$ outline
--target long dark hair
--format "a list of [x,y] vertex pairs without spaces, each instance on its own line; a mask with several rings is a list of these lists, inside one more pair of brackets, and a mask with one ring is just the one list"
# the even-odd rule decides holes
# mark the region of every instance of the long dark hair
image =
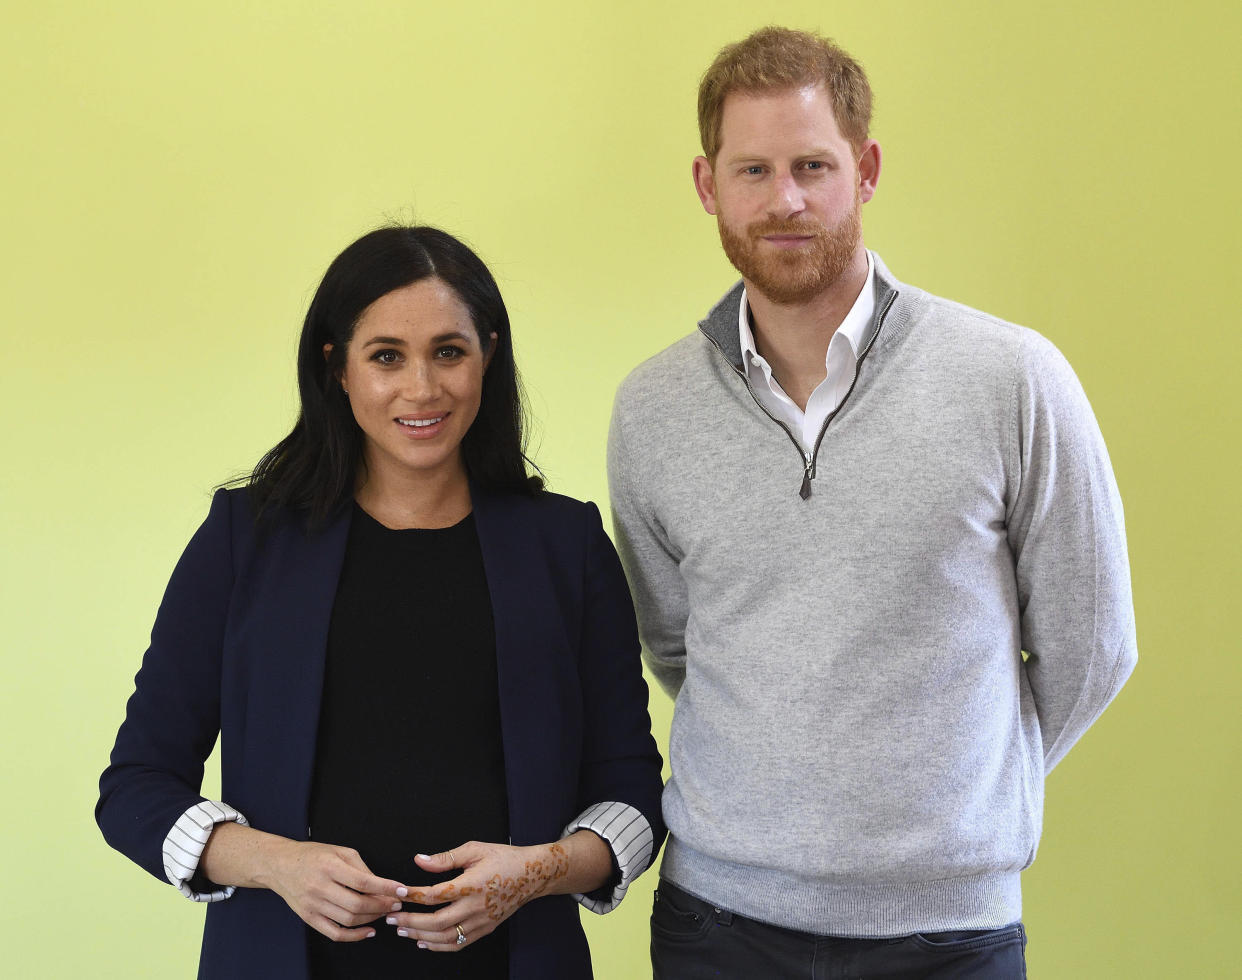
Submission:
[[[514,359],[509,317],[496,282],[482,260],[462,242],[438,229],[425,226],[393,226],[373,230],[348,246],[329,266],[308,309],[298,345],[297,368],[301,410],[293,431],[262,457],[250,475],[248,486],[259,518],[285,507],[300,513],[311,527],[321,526],[352,498],[359,468],[363,463],[364,438],[338,380],[357,323],[365,309],[379,297],[426,278],[437,277],[451,287],[468,310],[484,353],[495,343],[483,380],[480,410],[462,442],[462,455],[469,478],[482,487],[533,494],[544,487],[541,477],[527,473],[524,445],[524,415],[521,386]],[[331,354],[325,359],[324,344],[332,344]]]

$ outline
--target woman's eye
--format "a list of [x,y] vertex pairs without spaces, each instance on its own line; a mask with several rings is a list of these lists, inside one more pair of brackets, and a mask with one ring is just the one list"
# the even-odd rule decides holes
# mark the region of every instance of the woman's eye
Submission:
[[399,360],[399,354],[396,350],[387,349],[378,351],[373,355],[373,360],[385,365],[394,364]]
[[464,351],[458,347],[450,345],[436,349],[435,355],[437,359],[443,359],[447,360],[456,359],[464,355]]

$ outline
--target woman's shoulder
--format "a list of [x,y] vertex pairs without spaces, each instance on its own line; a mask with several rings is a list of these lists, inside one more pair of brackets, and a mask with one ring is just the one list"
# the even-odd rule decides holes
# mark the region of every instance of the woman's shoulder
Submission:
[[258,515],[250,488],[246,485],[226,485],[215,489],[206,521],[207,524],[228,524],[234,537],[240,533],[244,535],[256,527]]
[[587,525],[601,522],[599,509],[595,503],[545,490],[540,490],[533,494],[506,493],[489,494],[485,505],[500,506],[529,519],[553,522],[567,522]]
[[[259,548],[288,535],[313,538],[317,535],[308,522],[306,515],[287,506],[270,505],[261,510],[249,485],[225,485],[215,490],[204,527],[218,533],[225,533],[231,538],[235,549]],[[334,525],[339,519],[339,514],[330,518],[327,525]]]

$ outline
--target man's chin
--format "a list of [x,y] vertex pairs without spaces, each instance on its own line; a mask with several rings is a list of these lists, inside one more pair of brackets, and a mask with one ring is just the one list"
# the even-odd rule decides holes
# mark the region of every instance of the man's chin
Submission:
[[766,263],[753,265],[748,269],[739,269],[748,285],[748,290],[754,289],[771,302],[781,305],[799,305],[809,302],[831,287],[834,281],[825,276],[822,266],[804,261],[799,263],[781,262],[777,268],[771,267],[777,263]]
[[747,279],[748,293],[757,292],[770,302],[779,306],[795,306],[804,305],[812,301],[823,293],[826,287],[818,284],[760,282]]

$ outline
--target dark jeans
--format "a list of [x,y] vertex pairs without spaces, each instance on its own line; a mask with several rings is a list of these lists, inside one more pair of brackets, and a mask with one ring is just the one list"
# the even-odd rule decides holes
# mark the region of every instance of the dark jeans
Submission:
[[651,952],[654,980],[699,980],[703,978],[735,978],[739,980],[937,980],[1025,980],[1024,951],[1027,937],[1020,921],[996,930],[925,933],[885,939],[859,939],[824,937],[758,922],[713,906],[662,880],[655,897],[651,921]]

